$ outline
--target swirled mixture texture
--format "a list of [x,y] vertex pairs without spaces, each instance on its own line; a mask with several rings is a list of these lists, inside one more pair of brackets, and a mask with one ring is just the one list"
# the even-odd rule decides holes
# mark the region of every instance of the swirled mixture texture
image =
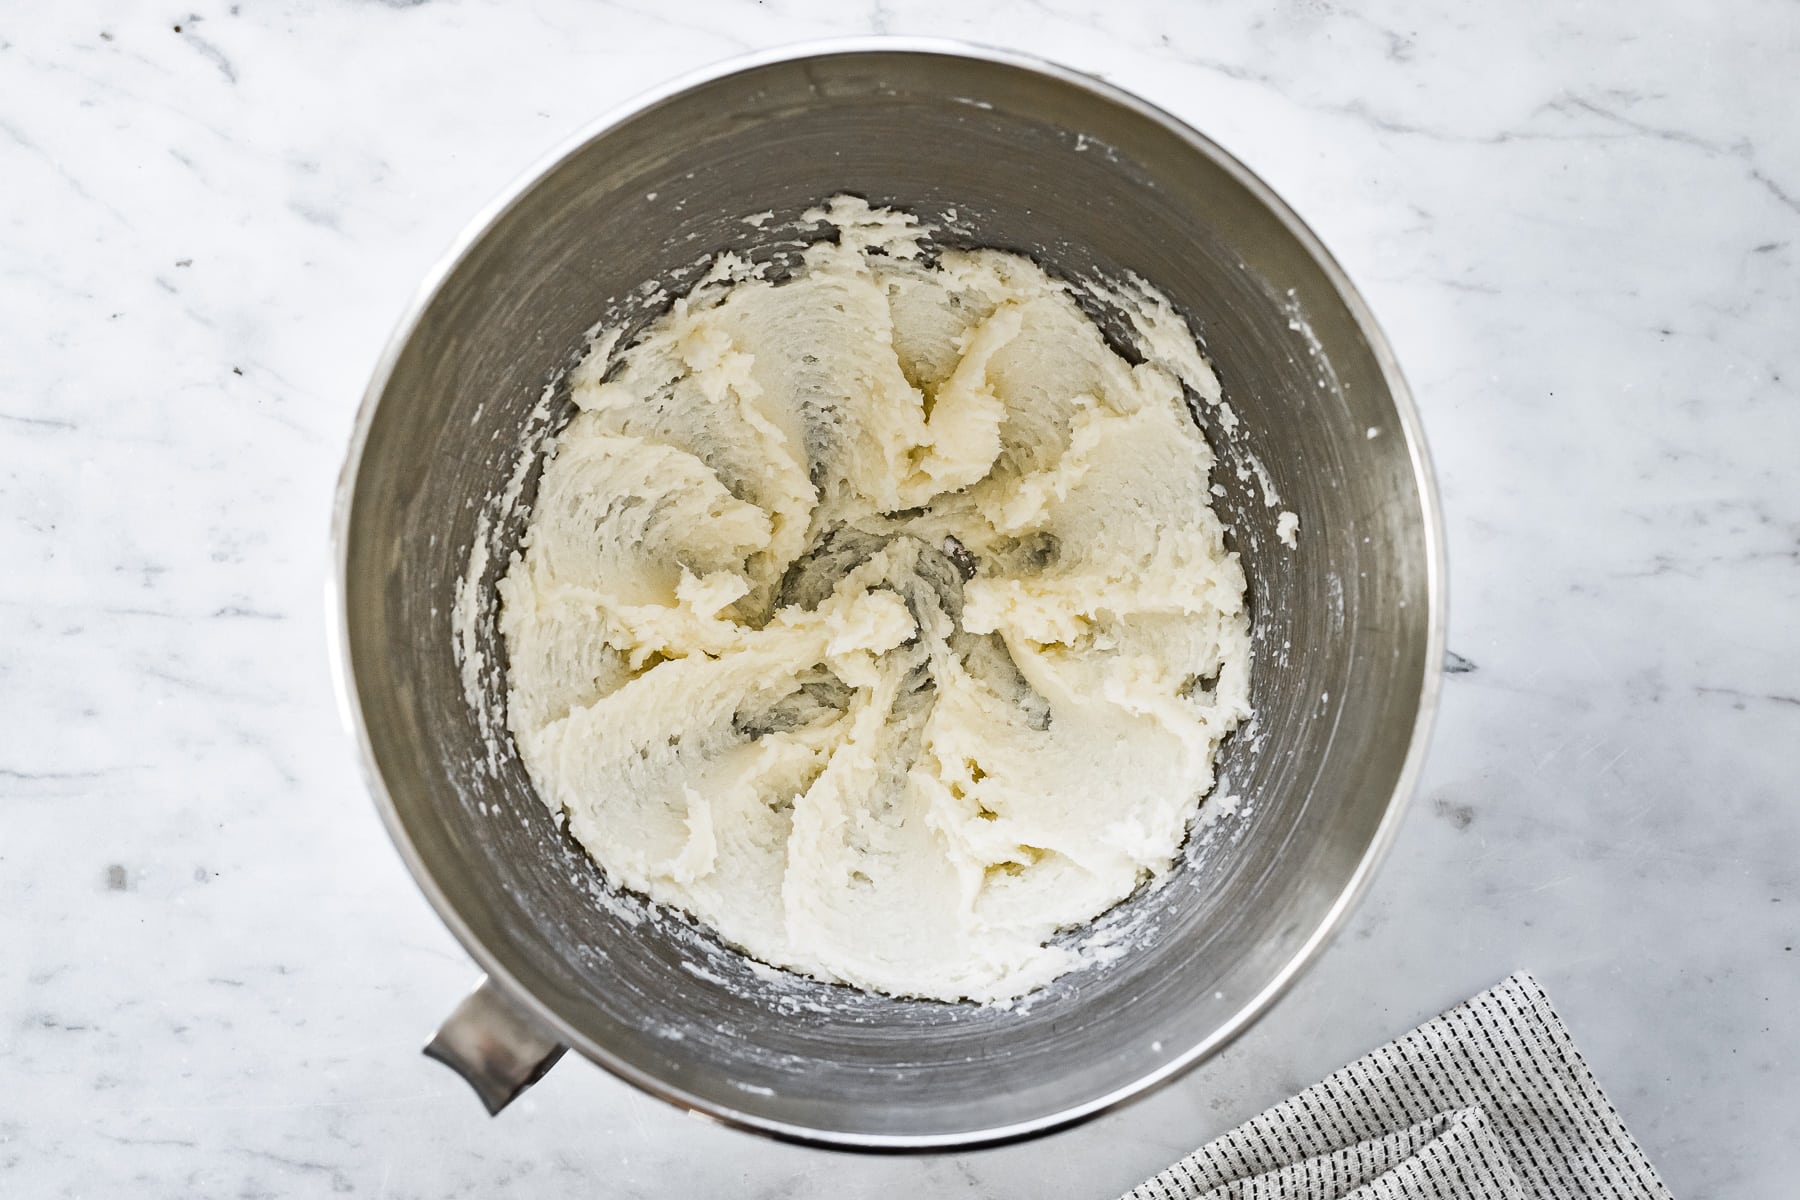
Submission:
[[509,667],[508,722],[537,789],[615,882],[687,911],[757,960],[898,996],[1001,1001],[1040,987],[1079,959],[1055,934],[1093,919],[1170,865],[1211,782],[1217,743],[1248,713],[1245,581],[1208,501],[1209,450],[1184,399],[1183,382],[1214,401],[1218,390],[1179,318],[1151,302],[1136,320],[1147,357],[1136,366],[1115,353],[1062,285],[1023,257],[994,251],[922,253],[910,218],[841,197],[817,215],[839,227],[789,279],[773,284],[730,258],[622,353],[602,342],[575,379],[576,417],[554,444],[523,548],[500,585]]

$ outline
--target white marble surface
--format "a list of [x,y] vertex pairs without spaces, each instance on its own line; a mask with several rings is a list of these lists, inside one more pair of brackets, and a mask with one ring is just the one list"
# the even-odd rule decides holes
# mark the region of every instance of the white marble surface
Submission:
[[[10,1196],[1110,1196],[1203,1140],[1518,966],[1540,973],[1628,1122],[1679,1195],[1782,1195],[1800,1168],[1800,1021],[1800,396],[1800,146],[1792,122],[1800,27],[1792,3],[1449,7],[1401,0],[1111,4],[1092,0],[648,4],[642,1],[182,3],[13,5],[0,22],[0,789],[0,1192]],[[404,873],[366,799],[329,693],[320,604],[332,479],[367,370],[415,282],[472,211],[524,166],[595,113],[672,74],[757,45],[871,31],[947,34],[1015,45],[1103,73],[1187,117],[1242,156],[1312,221],[1370,296],[1415,383],[1443,480],[1452,557],[1452,646],[1473,668],[1450,679],[1432,762],[1399,844],[1349,931],[1279,1009],[1219,1060],[1128,1112],[1023,1148],[937,1159],[855,1159],[769,1144],[686,1118],[571,1060],[497,1122],[416,1046],[475,974]]]

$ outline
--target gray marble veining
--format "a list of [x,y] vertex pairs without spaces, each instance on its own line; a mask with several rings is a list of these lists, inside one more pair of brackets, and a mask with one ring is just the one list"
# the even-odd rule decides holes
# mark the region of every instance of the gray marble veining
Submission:
[[[187,10],[89,3],[22,7],[0,22],[0,590],[0,1063],[0,1192],[24,1196],[1113,1195],[1204,1140],[1518,966],[1543,979],[1627,1121],[1678,1195],[1780,1195],[1800,1168],[1792,1074],[1800,1057],[1800,396],[1800,140],[1790,122],[1800,23],[1779,0],[1465,11],[1399,0],[1112,4],[770,1],[200,3]],[[879,30],[1010,44],[1096,71],[1191,119],[1260,171],[1318,230],[1364,288],[1415,383],[1442,478],[1450,533],[1453,667],[1432,761],[1401,841],[1348,932],[1286,1001],[1219,1060],[1125,1113],[1020,1149],[928,1159],[852,1159],[774,1145],[697,1123],[572,1060],[496,1122],[417,1046],[474,973],[407,879],[364,796],[326,677],[321,599],[330,490],[364,378],[406,296],[466,218],[519,170],[595,114],[676,73],[754,46]]]

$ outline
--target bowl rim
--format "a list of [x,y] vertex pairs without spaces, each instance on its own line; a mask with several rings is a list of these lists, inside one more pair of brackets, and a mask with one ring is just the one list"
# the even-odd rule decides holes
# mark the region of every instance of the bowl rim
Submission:
[[[339,717],[356,742],[365,783],[401,859],[439,917],[488,977],[557,1039],[620,1079],[687,1112],[784,1142],[831,1149],[884,1153],[922,1153],[995,1147],[1070,1128],[1164,1087],[1223,1049],[1263,1017],[1334,939],[1391,847],[1419,782],[1440,700],[1447,638],[1447,581],[1441,501],[1417,409],[1392,347],[1360,292],[1323,242],[1268,184],[1224,148],[1165,109],[1090,73],[1026,52],[957,39],[907,36],[860,36],[801,41],[739,55],[679,75],[600,114],[532,163],[468,221],[415,289],[375,365],[359,406],[334,494],[325,624]],[[348,578],[349,526],[362,454],[375,416],[401,354],[438,291],[495,223],[558,166],[594,139],[687,91],[744,72],[802,59],[878,53],[948,57],[985,62],[1041,74],[1157,124],[1235,179],[1284,226],[1322,270],[1364,336],[1389,389],[1410,459],[1424,522],[1427,615],[1425,666],[1409,745],[1385,812],[1349,879],[1317,927],[1283,967],[1210,1035],[1128,1085],[1032,1119],[986,1128],[934,1134],[890,1134],[824,1129],[778,1120],[698,1096],[633,1066],[564,1020],[516,980],[503,961],[476,936],[437,882],[406,830],[380,770],[357,693],[349,639]]]

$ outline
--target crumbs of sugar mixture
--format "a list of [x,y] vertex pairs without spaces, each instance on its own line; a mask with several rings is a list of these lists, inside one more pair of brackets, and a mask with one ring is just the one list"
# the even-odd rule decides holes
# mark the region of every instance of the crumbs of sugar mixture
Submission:
[[500,585],[512,732],[538,790],[615,882],[687,911],[759,961],[893,995],[999,1002],[1037,988],[1078,961],[1053,935],[1091,920],[1169,867],[1212,780],[1217,745],[1249,713],[1245,577],[1208,502],[1212,455],[1184,402],[1183,383],[1216,404],[1219,389],[1182,321],[1152,292],[1136,323],[1147,362],[1133,366],[1113,351],[1064,286],[1023,257],[991,250],[923,254],[912,218],[841,196],[813,216],[837,226],[838,240],[811,245],[794,277],[772,284],[729,257],[629,348],[601,348],[575,374],[576,417],[554,443],[524,545]]
[[1276,529],[1278,539],[1290,549],[1297,548],[1297,535],[1300,524],[1299,516],[1291,511],[1284,511],[1279,514]]

